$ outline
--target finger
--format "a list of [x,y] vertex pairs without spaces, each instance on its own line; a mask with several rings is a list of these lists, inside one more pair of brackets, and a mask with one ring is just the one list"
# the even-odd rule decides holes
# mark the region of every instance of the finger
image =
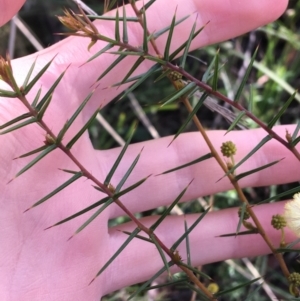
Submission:
[[12,1],[8,0],[0,0],[0,26],[4,25],[7,22],[17,13],[25,2],[27,0],[16,0]]
[[[257,0],[248,5],[237,0],[221,3],[217,0],[211,1],[197,1],[191,0],[183,2],[179,0],[163,1],[156,1],[147,12],[147,22],[150,32],[155,32],[169,25],[177,7],[177,20],[194,12],[198,14],[197,23],[197,28],[201,27],[209,21],[210,22],[192,44],[191,50],[197,48],[241,34],[277,18],[285,9],[287,1],[283,0],[277,1],[276,6],[271,4],[271,0]],[[98,41],[88,53],[87,49],[90,39],[72,37],[61,42],[40,53],[37,63],[35,72],[56,55],[55,60],[48,72],[43,78],[41,82],[44,90],[50,87],[57,77],[61,73],[71,64],[62,82],[57,89],[51,102],[55,104],[56,94],[60,97],[56,101],[61,117],[63,112],[69,112],[74,110],[90,91],[92,86],[103,71],[115,60],[116,56],[109,54],[104,54],[99,58],[79,68],[84,63],[94,54],[104,47],[106,43]],[[85,120],[101,105],[103,106],[128,86],[124,85],[118,88],[103,89],[123,79],[135,60],[131,57],[124,60],[112,71],[102,79],[99,86],[94,93],[93,100],[88,103],[89,109],[85,114]],[[173,50],[184,42],[188,37],[195,18],[191,17],[175,28],[173,46]],[[22,82],[36,55],[14,61],[15,76]],[[143,32],[139,24],[130,21],[128,26],[129,36],[129,42],[134,45],[141,45]],[[114,22],[98,21],[96,25],[101,34],[114,38]],[[163,54],[167,33],[155,41]],[[148,69],[154,63],[147,61],[134,74],[140,74]],[[56,120],[53,124],[53,130],[61,128],[62,124]],[[131,7],[127,5],[128,16],[134,16]],[[68,102],[62,102],[61,99],[68,99]],[[50,122],[54,118],[48,117]],[[109,15],[115,15],[112,11]],[[142,1],[137,4],[143,5]]]
[[[180,201],[186,201],[194,199],[200,196],[210,195],[219,192],[225,191],[234,188],[226,177],[218,181],[225,174],[213,158],[180,170],[165,175],[155,176],[165,171],[187,163],[209,153],[209,150],[199,133],[188,133],[180,136],[168,147],[172,137],[131,145],[113,179],[112,184],[117,185],[140,150],[144,147],[141,157],[133,173],[126,183],[126,187],[151,174],[153,175],[141,186],[121,199],[132,212],[139,212],[172,203],[190,181],[194,180]],[[239,181],[240,187],[255,187],[299,181],[300,175],[299,162],[292,153],[273,138],[236,170],[238,174],[257,168],[276,160],[285,159],[271,167],[246,177]],[[237,153],[235,157],[235,162],[239,162],[243,158],[267,135],[262,129],[247,131],[234,131],[224,136],[225,131],[215,131],[209,132],[209,137],[218,151],[223,141],[231,140],[237,145]],[[112,150],[98,153],[99,162],[106,162],[106,168],[110,167],[115,161],[120,149]],[[279,126],[274,129],[282,138],[287,128],[292,134],[295,126]],[[111,213],[111,217],[124,214],[115,206]]]
[[[219,237],[220,235],[232,233],[236,232],[238,221],[237,208],[233,208],[214,212],[207,214],[203,219],[189,235],[190,249],[190,253],[193,266],[197,266],[228,259],[256,256],[271,253],[269,248],[263,240],[258,234],[250,235],[226,237]],[[115,280],[113,284],[108,281],[110,281],[107,277],[100,280],[104,282],[105,294],[123,287],[147,280],[151,277],[163,267],[163,262],[154,244],[149,243],[135,238],[123,251],[108,270],[111,276]],[[198,214],[184,216],[170,216],[159,226],[155,232],[159,239],[169,248],[184,232],[184,220],[186,220],[189,228],[199,216]],[[281,232],[272,228],[270,223],[272,215],[282,213],[284,202],[279,203],[263,205],[255,207],[254,210],[258,218],[274,246],[279,248]],[[110,230],[112,241],[115,245],[111,247],[111,255],[116,251],[128,236],[119,231],[133,231],[136,226],[129,222],[128,224],[120,225]],[[184,240],[177,249],[182,258],[183,262],[187,264],[186,243]],[[142,222],[149,227],[153,224],[157,217],[152,216],[147,218],[142,219]],[[293,234],[287,230],[285,238],[288,244],[295,239]],[[126,275],[120,272],[121,268],[127,271]],[[178,271],[178,268],[171,271]]]

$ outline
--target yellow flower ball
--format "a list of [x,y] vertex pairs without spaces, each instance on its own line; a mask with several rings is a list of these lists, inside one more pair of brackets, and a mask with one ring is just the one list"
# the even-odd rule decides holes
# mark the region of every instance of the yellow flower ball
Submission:
[[296,193],[293,197],[293,200],[286,203],[285,205],[284,212],[284,216],[287,223],[287,227],[291,230],[296,234],[296,236],[300,237],[300,193]]

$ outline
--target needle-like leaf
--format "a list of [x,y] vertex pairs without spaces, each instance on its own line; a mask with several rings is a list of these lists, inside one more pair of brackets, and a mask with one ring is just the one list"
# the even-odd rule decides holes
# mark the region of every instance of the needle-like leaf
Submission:
[[120,35],[119,20],[119,11],[117,7],[116,11],[115,26],[115,40],[118,42],[120,42]]
[[55,57],[55,55],[38,73],[32,80],[30,83],[25,86],[24,85],[24,89],[25,93],[28,93],[31,89],[37,82],[41,77],[47,70],[51,64]]
[[16,174],[14,178],[16,178],[25,172],[38,162],[47,155],[55,149],[58,147],[54,144],[47,147],[47,148],[34,159],[24,167]]
[[37,122],[37,119],[35,117],[31,117],[31,118],[14,126],[11,127],[1,132],[0,131],[0,135],[2,135],[16,130],[33,123]]
[[168,36],[165,47],[164,54],[164,60],[169,61],[169,53],[172,39],[175,26],[176,16],[176,14],[177,8],[176,8],[170,27]]
[[57,79],[54,83],[46,93],[39,103],[37,104],[36,109],[39,111],[49,99],[50,95],[52,95],[57,86],[63,77],[65,73],[68,70],[65,70]]
[[257,47],[251,59],[244,76],[240,85],[238,89],[234,98],[235,103],[236,102],[240,99],[242,92],[250,74],[253,65],[258,51],[258,47]]
[[68,186],[72,183],[79,179],[81,176],[82,178],[82,172],[77,172],[75,175],[58,187],[41,199],[35,203],[30,207],[23,212],[25,212],[41,204],[46,201],[59,192]]
[[104,185],[108,186],[111,181],[112,178],[115,172],[123,157],[129,145],[134,134],[136,129],[136,125],[135,124],[134,130],[132,130],[128,138],[119,155],[113,165],[111,169],[107,175],[104,181]]
[[86,123],[74,137],[70,140],[66,146],[69,149],[73,148],[72,147],[76,142],[82,135],[91,124],[93,122],[97,115],[99,111],[99,109],[98,108]]
[[268,126],[271,130],[272,128],[276,123],[279,119],[284,113],[287,109],[290,104],[294,98],[297,92],[296,90],[289,98],[282,107],[279,111],[272,119],[268,124]]
[[0,126],[0,129],[3,129],[7,127],[20,121],[24,119],[32,117],[31,116],[31,114],[30,113],[26,113],[24,114],[23,114],[7,122]]
[[212,154],[210,153],[207,154],[197,159],[189,162],[187,163],[174,168],[166,171],[160,174],[157,175],[160,175],[166,174],[168,173],[182,169],[198,163],[205,160],[212,158]]
[[78,116],[82,111],[87,103],[90,99],[94,92],[95,91],[91,91],[81,104],[71,117],[66,123],[65,125],[59,133],[56,140],[61,141],[63,137],[72,124]]
[[162,107],[166,105],[187,95],[196,87],[196,83],[192,82],[189,83],[179,90],[178,90],[176,94],[171,97],[166,101],[162,104]]
[[170,214],[171,210],[175,207],[182,197],[192,182],[192,180],[183,190],[166,210],[164,210],[163,214],[159,217],[157,221],[149,228],[154,232],[157,227],[161,224],[166,217],[167,216]]
[[107,74],[117,65],[127,56],[126,51],[125,50],[124,52],[121,56],[120,54],[119,57],[106,69],[104,71],[97,79],[98,82],[101,79]]
[[193,109],[191,113],[189,113],[188,117],[184,123],[181,126],[174,137],[169,145],[174,142],[175,139],[184,131],[186,127],[193,118],[197,113],[200,108],[206,99],[208,95],[207,93],[203,93],[201,97],[196,105]]
[[127,23],[126,10],[125,5],[123,5],[123,19],[122,17],[123,23],[123,43],[127,44],[129,40],[128,37]]
[[176,250],[177,248],[186,237],[200,222],[205,216],[209,211],[210,209],[210,207],[209,207],[202,213],[200,215],[193,224],[189,227],[188,231],[184,231],[186,232],[172,245],[171,250]]
[[242,284],[236,286],[232,288],[221,291],[213,295],[216,297],[219,297],[229,293],[233,291],[235,291],[240,288],[242,288],[248,286],[253,283],[259,280],[260,278],[261,280],[261,277],[257,277],[259,278],[256,278],[252,280],[246,282]]
[[28,83],[34,69],[36,63],[37,57],[33,62],[24,80],[22,87],[26,87]]
[[138,228],[136,228],[131,234],[120,247],[114,254],[104,265],[98,272],[95,277],[94,277],[90,283],[91,283],[107,268],[119,255],[126,247],[135,237],[141,230]]
[[[166,267],[164,266],[147,281],[140,286],[138,288],[127,300],[130,300],[146,289],[146,287],[150,284],[162,274],[166,271]],[[171,261],[170,262],[169,260],[168,265],[169,268],[175,264]]]
[[188,39],[187,42],[186,46],[184,50],[184,52],[181,59],[180,67],[183,69],[185,68],[185,64],[188,53],[190,51],[190,47],[191,43],[194,38],[194,36],[196,25],[197,24],[196,21],[194,23]]
[[283,160],[284,159],[280,159],[259,167],[237,175],[236,176],[235,178],[237,181],[247,176],[267,168],[276,164]]

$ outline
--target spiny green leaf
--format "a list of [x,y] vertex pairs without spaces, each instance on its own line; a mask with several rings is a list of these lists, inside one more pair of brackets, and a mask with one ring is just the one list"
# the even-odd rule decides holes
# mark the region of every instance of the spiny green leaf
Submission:
[[[191,257],[190,248],[189,235],[187,235],[186,238],[186,246],[187,262],[187,266],[191,266]],[[187,224],[186,219],[184,220],[184,224],[185,232],[189,231],[188,230],[188,228]]]
[[62,224],[79,216],[101,205],[106,203],[107,205],[101,207],[95,214],[99,215],[103,210],[113,202],[113,199],[110,197],[106,197],[102,199],[89,206],[66,218],[44,229],[46,230],[51,228]]
[[293,141],[292,143],[294,147],[300,142],[300,136],[294,140]]
[[104,185],[109,185],[114,174],[124,155],[128,147],[135,132],[136,128],[136,125],[133,131],[132,130],[128,138],[119,155],[113,165],[111,169],[107,175],[104,181]]
[[212,158],[212,154],[210,153],[207,154],[197,159],[189,162],[187,163],[174,168],[166,171],[158,175],[168,174],[166,173],[168,173],[179,170],[183,168],[185,168],[200,162],[208,159]]
[[106,52],[108,50],[114,47],[114,44],[110,43],[108,44],[103,48],[95,54],[90,58],[88,59],[87,63],[93,60],[98,57],[102,54]]
[[131,92],[135,89],[149,77],[155,72],[159,69],[160,69],[160,66],[157,64],[156,64],[153,66],[137,80],[130,88],[125,91],[125,93],[118,99],[120,100],[125,97]]
[[[75,232],[68,240],[69,240],[77,234],[79,233],[85,228],[97,217],[108,207],[114,202],[114,199],[109,197],[107,198],[109,199],[105,198],[101,201],[106,200],[106,201],[96,212],[92,214],[92,216],[85,221]],[[55,224],[54,226],[61,224],[65,222],[82,214],[82,211],[86,210],[87,208],[67,218],[60,222]],[[90,205],[89,207],[91,207]]]
[[28,85],[24,86],[24,90],[26,94],[31,90],[31,89],[37,82],[41,77],[47,70],[51,64],[55,57],[55,56],[49,61],[50,62],[46,64],[38,73],[32,80]]
[[177,204],[185,193],[188,188],[192,182],[192,180],[183,190],[172,203],[167,209],[165,209],[163,213],[158,219],[150,228],[153,231],[161,224],[170,213],[171,211]]
[[271,166],[272,166],[283,160],[284,159],[280,159],[259,167],[246,172],[242,173],[238,175],[237,174],[235,178],[238,182],[238,180],[242,179],[242,178],[257,172],[270,167]]
[[139,57],[136,61],[132,67],[126,75],[122,81],[121,84],[125,83],[130,76],[138,67],[145,59],[144,57]]
[[245,115],[247,113],[244,111],[243,111],[239,112],[239,113],[233,121],[228,129],[225,134],[225,135],[231,131],[237,126],[238,126],[240,122]]
[[16,92],[8,91],[0,89],[0,97],[12,98],[16,98],[18,95]]
[[254,100],[254,89],[252,84],[250,84],[250,91],[249,95],[250,94],[249,96],[248,109],[249,112],[253,112]]
[[7,127],[24,119],[31,117],[31,114],[30,113],[26,113],[24,114],[23,114],[11,120],[0,126],[0,129],[3,129]]
[[[252,299],[258,291],[262,288],[263,284],[263,282],[260,284],[249,294],[248,294],[247,298],[243,301],[249,301],[254,299]],[[257,296],[256,298],[253,300],[257,300]]]
[[74,182],[81,177],[82,177],[82,172],[77,172],[75,175],[58,187],[41,199],[35,203],[30,207],[23,212],[25,212],[41,204],[52,197],[53,196],[68,186],[72,183]]
[[213,91],[217,91],[218,79],[219,72],[218,74],[219,68],[219,50],[217,50],[215,57],[214,63],[214,67],[213,80],[212,87]]
[[66,123],[62,129],[60,131],[57,137],[57,140],[60,141],[61,141],[66,132],[70,127],[75,120],[82,111],[87,103],[90,99],[94,92],[95,91],[91,91],[81,104],[71,117]]
[[[171,27],[171,25],[170,25],[166,27],[157,31],[156,31],[152,34],[152,38],[155,39],[156,39],[160,36],[169,31]],[[188,15],[184,17],[175,22],[175,26],[176,26],[181,23],[185,20],[191,16],[189,15]],[[182,50],[184,48],[183,46]]]
[[115,40],[118,42],[120,42],[120,35],[119,20],[119,11],[117,7],[116,11],[115,26]]
[[172,276],[171,271],[170,273],[168,262],[165,256],[164,252],[159,244],[155,238],[156,237],[152,234],[150,234],[150,237],[151,239],[155,245],[160,255],[160,256],[162,259],[164,266],[165,267],[167,272],[169,276],[170,279]]
[[21,128],[30,124],[37,122],[37,119],[34,117],[33,117],[29,119],[16,125],[9,128],[1,132],[0,131],[0,135],[2,135],[13,131]]
[[[182,279],[171,280],[173,281],[166,282],[162,284],[155,285],[145,288],[144,291],[150,291],[148,290],[163,288],[167,286],[172,286],[180,284],[185,283],[188,281],[187,278],[180,278]],[[173,278],[175,278],[174,276]]]
[[46,98],[46,100],[41,108],[38,112],[37,117],[36,117],[38,121],[42,120],[43,117],[52,99],[52,94],[50,94],[48,98],[47,100]]
[[168,76],[172,71],[171,69],[168,69],[164,71],[154,80],[154,84],[155,83]]
[[[111,21],[115,21],[115,17],[106,16],[102,15],[104,16],[88,15],[86,16],[91,19],[95,19]],[[137,22],[140,20],[136,17],[127,17],[126,20],[126,22]],[[120,20],[120,21],[124,21],[122,17]]]
[[94,277],[90,283],[92,282],[106,269],[119,255],[126,247],[135,237],[141,230],[138,228],[136,228],[132,233],[125,241],[115,253],[104,265],[98,272],[95,277]]
[[252,280],[250,280],[242,284],[236,286],[232,288],[221,291],[213,295],[216,297],[222,296],[231,292],[235,291],[240,288],[242,288],[248,286],[253,283],[259,280],[260,279],[262,278],[260,277],[258,277]]
[[300,129],[300,118],[297,123],[297,125],[293,133],[292,138],[293,142],[297,137]]
[[133,170],[137,163],[140,157],[141,153],[142,152],[140,152],[131,165],[121,180],[116,187],[116,193],[118,193],[121,189],[124,184]]
[[123,25],[123,43],[127,44],[129,40],[128,37],[127,24],[126,9],[124,4],[123,7],[123,19],[122,17]]
[[262,201],[256,204],[258,205],[269,202],[273,200],[278,200],[283,197],[295,194],[296,193],[300,192],[300,185],[296,187],[291,189],[275,195]]
[[109,4],[107,8],[107,12],[108,11],[112,10],[115,5],[117,1],[118,0],[111,0],[108,2]]
[[146,11],[156,0],[151,0],[149,1],[144,5],[143,6],[140,10],[140,13],[142,13],[142,11]]
[[162,104],[162,106],[164,106],[174,101],[183,97],[188,94],[196,87],[196,83],[192,82],[191,82],[179,90],[177,92],[174,96],[170,97],[167,101]]
[[[180,263],[177,263],[181,266],[183,266],[187,268],[197,275],[201,275],[200,276],[207,279],[211,281],[212,279],[211,277],[197,269],[192,267],[190,264],[185,264],[185,263],[181,261]],[[188,229],[184,230],[187,231],[187,230]]]
[[252,69],[253,64],[255,60],[258,51],[258,47],[257,47],[251,59],[244,76],[238,89],[234,98],[234,101],[237,102],[240,98],[243,90],[245,86],[249,76]]
[[202,82],[207,83],[209,79],[213,75],[212,71],[215,65],[215,61],[216,61],[217,54],[215,54],[215,56],[213,58],[211,62],[204,73],[202,77]]
[[209,211],[210,209],[210,207],[209,207],[202,213],[200,215],[193,224],[189,227],[188,231],[184,231],[186,232],[172,245],[171,250],[176,250],[177,248],[186,237],[200,222]]
[[16,174],[14,178],[16,178],[22,174],[29,169],[38,162],[44,157],[58,147],[54,144],[49,146],[33,160],[29,163]]
[[144,58],[148,60],[153,61],[160,64],[164,66],[165,65],[168,63],[162,59],[161,59],[158,57],[153,56],[149,55],[144,55]]
[[[46,229],[59,225],[75,218],[93,209],[102,205],[103,204],[108,203],[107,206],[103,207],[100,208],[101,212],[97,211],[97,215],[98,215],[109,205],[116,199],[123,195],[127,194],[127,193],[144,183],[149,176],[139,181],[127,188],[122,191],[115,193],[113,197],[105,197],[80,211],[58,222],[47,228]],[[98,187],[92,186],[97,189],[100,187]],[[67,171],[73,173],[75,172]]]
[[125,53],[121,55],[104,71],[97,79],[98,82],[101,79],[107,74],[117,65],[127,56],[126,53],[126,51],[123,52]]
[[239,232],[244,219],[244,217],[246,210],[246,203],[242,203],[241,209],[241,213],[239,219],[238,225],[236,230],[236,234],[237,236]]
[[279,119],[284,113],[287,109],[290,104],[294,98],[297,92],[296,90],[289,98],[282,107],[279,111],[272,119],[268,124],[268,128],[272,129],[272,128],[276,123]]
[[[141,235],[136,235],[136,239],[137,238],[141,240],[146,241],[146,242],[154,244],[154,242],[150,239]],[[123,233],[127,235],[129,235],[133,232],[125,231],[120,231]]]
[[22,87],[24,88],[26,87],[31,76],[35,66],[37,58],[33,61],[33,62],[24,80]]
[[70,140],[66,146],[69,149],[73,148],[72,147],[81,136],[91,124],[96,117],[99,111],[99,109],[98,108],[86,123],[74,137]]
[[169,34],[168,32],[168,37],[166,43],[164,53],[164,60],[169,61],[169,53],[172,39],[175,26],[176,16],[176,14],[177,8],[176,8],[170,27]]
[[174,137],[169,145],[174,142],[175,139],[184,131],[186,127],[192,119],[196,114],[206,99],[208,95],[207,93],[203,93],[201,97],[196,105],[193,109],[191,113],[189,113],[188,117],[184,123],[181,126]]
[[233,237],[246,235],[259,234],[259,233],[257,229],[251,229],[253,230],[248,230],[236,233],[230,233],[217,236],[219,237]]
[[[162,274],[166,271],[166,267],[164,266],[147,281],[140,286],[139,287],[127,300],[129,300],[133,298],[146,289],[146,287],[156,279]],[[171,261],[168,262],[168,267],[170,267],[174,265],[175,264]]]
[[14,158],[15,159],[23,158],[34,154],[42,151],[48,147],[48,145],[43,145],[43,146],[33,150],[18,157]]
[[[188,41],[185,42],[179,47],[169,56],[169,60],[172,61],[182,50],[186,48]],[[205,25],[202,27],[194,33],[192,39],[193,39],[204,29]]]
[[37,104],[41,94],[42,90],[41,88],[40,88],[37,93],[33,101],[32,102],[31,106],[34,108],[35,108]]
[[142,23],[143,27],[143,51],[146,53],[148,53],[148,32],[147,21],[145,9],[142,8],[141,13],[143,17],[143,25]]
[[39,111],[49,99],[50,95],[52,95],[54,91],[64,75],[67,70],[67,68],[57,79],[54,83],[46,93],[39,103],[37,104],[36,109]]
[[257,146],[256,146],[241,160],[236,164],[235,163],[234,167],[229,170],[220,180],[224,177],[231,173],[232,173],[240,166],[246,161],[265,144],[273,138],[269,135],[268,135],[262,139]]
[[180,67],[183,69],[185,68],[185,64],[188,53],[190,51],[190,47],[191,43],[194,38],[194,36],[196,25],[197,24],[196,21],[194,23],[188,39],[187,42],[186,46],[184,50],[184,52],[181,59]]
[[197,287],[189,282],[187,282],[186,285],[186,287],[190,289],[191,291],[195,291],[200,298],[199,300],[204,301],[210,301],[211,299],[207,296]]

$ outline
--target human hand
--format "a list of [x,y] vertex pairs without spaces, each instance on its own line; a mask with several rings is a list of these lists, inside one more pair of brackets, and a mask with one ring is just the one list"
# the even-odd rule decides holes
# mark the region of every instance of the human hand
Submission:
[[[127,237],[117,230],[132,230],[136,226],[131,223],[108,229],[108,220],[124,213],[116,206],[110,206],[84,231],[70,240],[66,241],[90,215],[81,216],[63,225],[44,231],[46,227],[84,208],[102,197],[84,180],[78,181],[43,204],[25,213],[22,212],[70,177],[57,168],[76,169],[74,163],[58,150],[48,156],[27,172],[10,183],[6,184],[31,158],[11,160],[16,157],[40,146],[45,134],[38,125],[32,125],[1,137],[1,164],[0,185],[1,189],[0,232],[1,241],[0,258],[0,300],[98,300],[100,296],[122,287],[148,279],[163,265],[155,247],[138,240],[133,240],[109,268],[90,285],[88,284],[99,270],[124,241]],[[79,68],[90,56],[104,46],[100,41],[87,53],[88,40],[69,38],[39,53],[35,73],[57,54],[54,61],[28,98],[33,97],[40,85],[46,92],[57,77],[72,63],[54,94],[52,102],[45,116],[45,121],[56,134],[90,91],[90,87],[99,75],[99,69],[105,69],[113,60],[109,54]],[[193,49],[233,37],[276,19],[285,9],[287,1],[277,1],[276,5],[268,0],[240,4],[240,1],[232,1],[231,5],[213,1],[174,1],[158,1],[149,11],[147,18],[150,28],[156,30],[169,25],[176,7],[178,19],[196,10],[199,14],[198,27],[210,21],[204,32],[194,41]],[[230,189],[231,185],[225,180],[215,183],[223,173],[217,164],[210,160],[192,167],[160,177],[151,177],[135,191],[120,199],[132,213],[170,204],[189,182],[195,179],[182,200],[187,201],[201,195],[206,195]],[[231,209],[208,214],[201,223],[190,235],[191,252],[194,266],[230,258],[252,256],[270,252],[262,239],[256,237],[256,245],[246,237],[228,238],[215,238],[221,234],[234,232],[237,224],[236,210]],[[168,149],[170,137],[131,146],[111,182],[118,183],[140,149],[145,147],[137,167],[127,182],[128,186],[150,174],[155,174],[189,161],[208,151],[198,132],[181,135]],[[286,158],[284,163],[248,177],[241,181],[241,186],[260,186],[291,182],[299,179],[299,163],[285,148],[275,141],[271,141],[241,167],[240,172],[257,167],[282,157]],[[121,149],[94,151],[86,134],[75,145],[71,153],[102,182]],[[99,105],[104,105],[122,91],[113,89],[97,90],[86,109],[67,134],[64,141],[69,141]],[[242,157],[266,135],[262,130],[234,132],[229,136],[238,146],[239,151],[237,159]],[[183,218],[171,216],[157,230],[157,235],[168,247],[183,233]],[[255,207],[256,212],[275,245],[280,241],[277,232],[269,228],[270,216],[282,211],[283,203]],[[0,119],[1,124],[26,111],[21,103],[14,99],[1,99]],[[37,54],[12,61],[15,78],[21,84]],[[118,74],[110,73],[101,81],[101,87],[109,86],[123,77],[132,62],[128,60],[119,66]],[[13,1],[8,5],[2,0],[0,6],[5,8],[0,16],[3,22],[9,20],[24,1]],[[175,29],[174,48],[182,43],[188,35],[193,19]],[[113,35],[114,29],[101,22],[94,22],[101,33]],[[219,145],[223,142],[223,131],[210,132],[211,139]],[[130,34],[139,43],[142,33],[134,26]],[[142,221],[150,226],[156,217],[149,217]],[[185,216],[189,224],[196,220],[196,215]],[[288,127],[279,127],[275,130],[282,136]],[[185,247],[179,247],[180,254],[185,258]],[[146,71],[150,64],[145,64],[138,72]],[[160,40],[157,45],[162,47],[166,41]],[[168,183],[172,183],[172,191]],[[287,240],[292,238],[290,233]]]

